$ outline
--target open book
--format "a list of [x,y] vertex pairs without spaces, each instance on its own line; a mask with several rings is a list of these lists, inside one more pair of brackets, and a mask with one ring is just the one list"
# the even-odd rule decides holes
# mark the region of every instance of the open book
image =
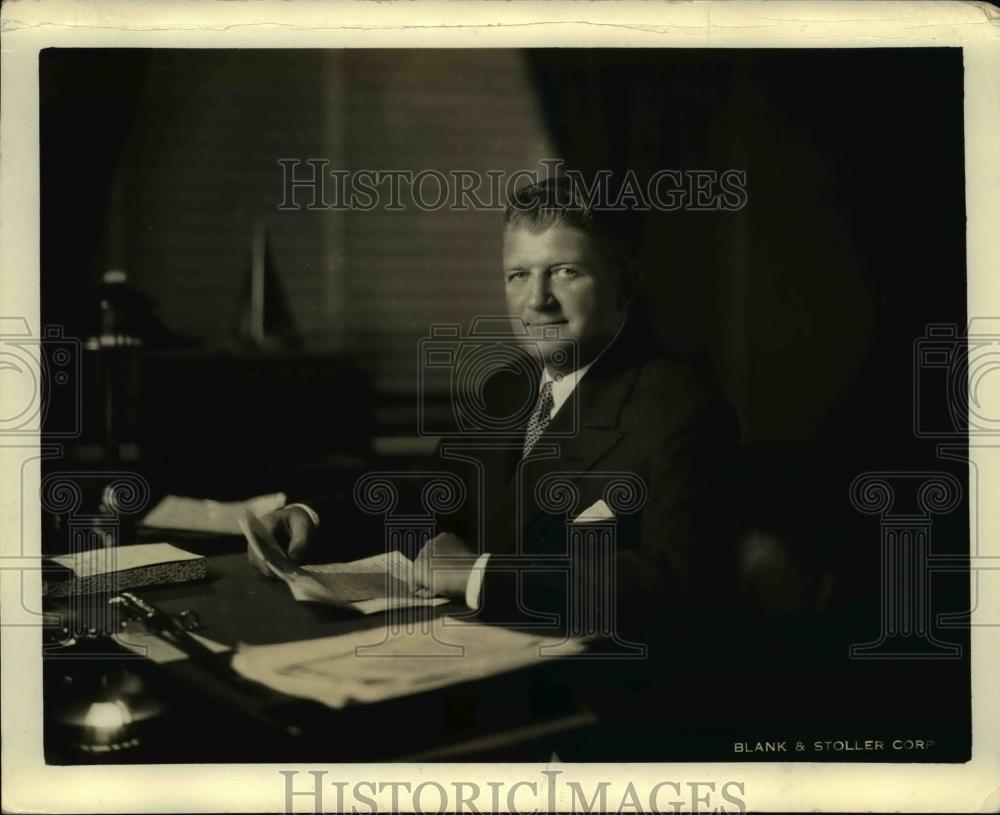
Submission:
[[388,609],[416,606],[434,606],[449,602],[446,597],[430,597],[415,593],[412,578],[413,562],[400,552],[394,551],[351,562],[300,566],[292,561],[262,523],[250,511],[245,511],[239,523],[249,547],[273,574],[287,584],[296,600],[353,608],[365,615]]

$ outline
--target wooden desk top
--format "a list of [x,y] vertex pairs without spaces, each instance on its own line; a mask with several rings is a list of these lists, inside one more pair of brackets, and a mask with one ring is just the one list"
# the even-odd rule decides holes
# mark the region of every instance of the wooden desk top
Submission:
[[[372,704],[359,704],[336,710],[257,687],[253,705],[275,720],[294,724],[300,731],[295,738],[261,729],[239,712],[239,681],[233,676],[232,687],[189,659],[160,665],[142,661],[141,669],[166,697],[172,718],[177,713],[177,733],[161,737],[157,749],[141,761],[292,761],[483,760],[494,757],[507,760],[545,761],[552,751],[551,740],[595,723],[597,718],[575,696],[564,668],[555,660],[497,676]],[[386,614],[361,615],[352,611],[296,602],[283,582],[265,579],[250,565],[243,551],[209,555],[207,580],[134,591],[170,614],[193,610],[200,618],[199,634],[226,645],[241,643],[257,645],[331,636],[385,625]],[[204,730],[223,708],[229,708],[226,723],[210,728],[216,747],[184,738],[183,732],[195,727]],[[174,544],[203,554],[218,543],[175,539]],[[452,603],[424,610],[436,617],[460,609]],[[228,664],[231,653],[218,654],[219,666]],[[55,763],[77,763],[57,755]]]

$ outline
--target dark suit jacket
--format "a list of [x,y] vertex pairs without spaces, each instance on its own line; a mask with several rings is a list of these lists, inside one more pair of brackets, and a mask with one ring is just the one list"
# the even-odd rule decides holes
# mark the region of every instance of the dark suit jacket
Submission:
[[[732,595],[735,575],[734,547],[737,524],[727,474],[738,437],[738,424],[729,405],[688,368],[663,352],[642,320],[630,318],[617,340],[595,362],[560,409],[528,458],[521,460],[519,439],[503,448],[492,436],[443,443],[440,452],[449,468],[460,474],[470,493],[463,510],[439,521],[439,529],[461,535],[474,549],[491,554],[483,584],[482,615],[498,622],[525,622],[546,614],[566,619],[614,613],[620,631],[643,635],[683,616],[722,607],[717,601]],[[608,525],[584,526],[571,522],[579,513],[602,499],[613,509],[613,564],[603,563],[594,554],[602,545],[584,541],[588,532],[598,529],[607,551]],[[529,388],[503,387],[485,397],[492,415],[509,416],[518,412],[512,400],[537,391],[537,381]]]

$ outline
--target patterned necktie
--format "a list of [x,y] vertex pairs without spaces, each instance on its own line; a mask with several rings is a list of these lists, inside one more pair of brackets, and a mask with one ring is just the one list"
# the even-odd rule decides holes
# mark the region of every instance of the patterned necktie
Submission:
[[554,403],[552,392],[553,380],[548,380],[543,385],[535,408],[527,424],[523,448],[523,457],[527,457],[530,452],[544,432],[551,419],[551,413]]

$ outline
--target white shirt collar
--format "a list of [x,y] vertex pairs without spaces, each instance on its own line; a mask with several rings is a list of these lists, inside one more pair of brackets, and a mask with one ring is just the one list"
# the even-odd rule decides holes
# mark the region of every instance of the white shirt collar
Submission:
[[553,377],[546,368],[543,372],[539,385],[539,392],[545,384],[551,380],[553,404],[550,414],[550,418],[554,417],[560,408],[568,399],[575,389],[578,383],[592,366],[617,339],[625,325],[626,317],[612,339],[590,362],[574,371],[557,378]]
[[547,370],[544,371],[540,384],[540,391],[546,382],[551,381],[553,404],[550,414],[550,418],[555,416],[558,411],[575,389],[579,381],[583,377],[593,364],[595,360],[574,371],[559,378],[552,377]]

